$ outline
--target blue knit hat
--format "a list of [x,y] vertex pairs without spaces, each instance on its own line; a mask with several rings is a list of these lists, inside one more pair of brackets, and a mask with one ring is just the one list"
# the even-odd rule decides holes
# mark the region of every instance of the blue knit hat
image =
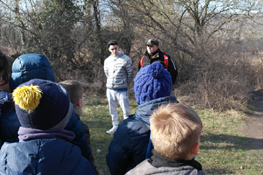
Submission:
[[151,100],[171,95],[172,83],[171,77],[169,72],[166,70],[162,64],[158,62],[155,62],[151,64],[140,69],[140,70],[137,74],[134,80],[134,88],[136,100],[139,105]]
[[70,100],[68,95],[65,89],[61,86],[51,81],[47,80],[33,79],[29,81],[20,85],[16,88],[12,94],[15,104],[16,113],[20,123],[22,127],[29,128],[44,130],[62,128],[64,128],[68,122],[72,113],[73,107],[71,103],[70,105]]

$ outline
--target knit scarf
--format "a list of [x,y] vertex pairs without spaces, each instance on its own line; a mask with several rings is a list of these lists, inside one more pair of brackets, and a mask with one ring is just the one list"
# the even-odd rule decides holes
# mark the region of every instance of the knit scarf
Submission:
[[75,135],[73,132],[65,130],[61,128],[56,129],[44,130],[29,128],[20,127],[18,131],[18,134],[19,142],[22,142],[37,139],[50,139],[55,138],[65,140],[69,142],[70,142],[74,139]]

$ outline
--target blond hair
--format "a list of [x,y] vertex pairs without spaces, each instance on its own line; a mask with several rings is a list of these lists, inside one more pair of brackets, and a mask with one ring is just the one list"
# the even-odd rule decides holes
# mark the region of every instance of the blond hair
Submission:
[[173,160],[184,160],[188,155],[193,147],[199,140],[201,132],[203,126],[200,118],[193,108],[189,106],[183,104],[171,103],[172,104],[164,105],[160,106],[157,110],[155,110],[150,119],[150,124],[152,141],[155,151],[161,155],[165,157],[169,158]]
[[78,100],[81,98],[82,98],[83,90],[82,86],[81,85],[78,81],[72,80],[64,80],[66,81],[62,81],[58,83],[65,88],[70,98],[72,104],[75,105],[76,105]]

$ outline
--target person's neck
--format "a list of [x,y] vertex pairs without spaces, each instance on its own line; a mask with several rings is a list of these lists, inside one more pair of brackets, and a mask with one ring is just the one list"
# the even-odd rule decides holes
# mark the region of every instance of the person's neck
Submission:
[[151,54],[149,52],[148,54],[151,58],[155,58],[154,57],[158,52],[159,54],[159,49],[156,50],[156,51]]
[[186,158],[185,160],[192,160],[196,155],[190,153]]
[[117,55],[118,57],[119,52],[115,55],[111,54],[116,57]]
[[83,111],[82,108],[81,108],[78,106],[74,105],[73,108],[73,109],[76,115],[77,114],[79,117],[83,115]]

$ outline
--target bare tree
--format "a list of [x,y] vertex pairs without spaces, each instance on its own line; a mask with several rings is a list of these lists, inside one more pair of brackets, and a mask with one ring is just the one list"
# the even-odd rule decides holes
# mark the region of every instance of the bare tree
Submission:
[[[8,3],[3,1],[0,1],[6,9],[9,9],[10,15],[5,16],[6,21],[13,25],[19,29],[23,48],[25,52],[35,51],[36,52],[44,53],[51,59],[60,59],[65,57],[69,63],[75,64],[74,59],[75,42],[73,38],[71,38],[71,32],[74,26],[81,16],[81,13],[77,6],[75,6],[74,2],[70,0],[66,1],[59,0],[49,1],[24,1],[16,0]],[[13,20],[13,15],[15,17]]]
[[[178,1],[166,0],[131,0],[127,1],[114,1],[123,4],[116,6],[120,12],[124,5],[127,12],[126,16],[132,16],[132,20],[138,24],[137,26],[145,30],[149,33],[148,36],[153,36],[159,38],[167,45],[179,51],[186,53],[195,59],[198,59],[206,56],[205,53],[206,48],[205,45],[211,40],[214,35],[223,30],[230,30],[230,28],[225,28],[229,23],[233,24],[235,22],[241,22],[246,19],[253,19],[253,16],[259,11],[262,6],[261,2],[253,2],[230,0],[219,0],[215,1],[209,0],[182,0]],[[203,51],[201,54],[196,51]]]

